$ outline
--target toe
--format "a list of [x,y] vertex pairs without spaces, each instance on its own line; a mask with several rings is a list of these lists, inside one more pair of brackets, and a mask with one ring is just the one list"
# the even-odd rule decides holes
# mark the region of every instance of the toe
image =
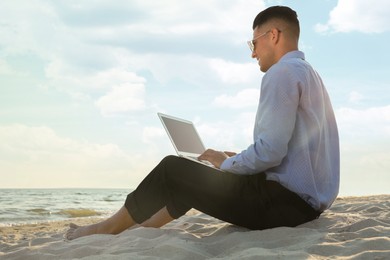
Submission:
[[71,229],[75,229],[79,227],[79,226],[73,223],[70,223],[69,226]]
[[64,237],[68,240],[72,240],[74,237],[74,231],[76,230],[72,229],[70,229],[65,233]]

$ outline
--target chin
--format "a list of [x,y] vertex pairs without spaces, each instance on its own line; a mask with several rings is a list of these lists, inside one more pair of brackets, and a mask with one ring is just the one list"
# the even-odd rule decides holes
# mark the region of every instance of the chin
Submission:
[[263,65],[259,63],[260,69],[260,71],[265,73],[266,72],[267,72],[270,67],[263,64]]
[[264,65],[263,67],[260,61],[258,63],[260,71],[263,72],[265,72],[266,71],[264,67]]

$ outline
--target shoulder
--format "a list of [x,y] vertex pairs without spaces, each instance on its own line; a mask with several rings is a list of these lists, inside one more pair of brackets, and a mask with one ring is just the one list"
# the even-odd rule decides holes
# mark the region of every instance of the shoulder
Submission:
[[268,70],[267,74],[271,77],[283,77],[281,78],[288,77],[293,78],[298,76],[303,72],[311,69],[311,67],[309,63],[305,61],[303,53],[296,51],[298,52],[294,52],[288,53],[284,56]]
[[275,88],[280,88],[284,89],[292,87],[297,85],[299,81],[300,75],[300,71],[304,68],[301,68],[300,61],[296,61],[289,59],[291,60],[284,60],[280,61],[272,66],[266,73],[263,77],[262,88],[267,88],[269,87],[275,90]]
[[313,74],[314,70],[310,64],[306,61],[303,52],[298,51],[294,51],[286,54],[275,64],[271,67],[263,77],[263,82],[265,86],[270,85],[274,87],[280,86],[285,87],[290,86],[290,87],[294,86],[297,87],[303,83],[306,82],[309,76]]
[[278,99],[288,99],[299,100],[303,90],[305,84],[301,84],[305,81],[304,79],[308,69],[308,63],[299,57],[289,56],[291,57],[284,57],[278,62],[271,67],[263,77],[261,89],[261,93],[266,96],[271,96]]

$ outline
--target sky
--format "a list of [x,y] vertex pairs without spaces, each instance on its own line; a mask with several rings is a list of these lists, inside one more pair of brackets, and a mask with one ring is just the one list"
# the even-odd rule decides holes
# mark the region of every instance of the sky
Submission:
[[340,196],[379,194],[390,193],[390,68],[388,47],[390,40],[390,2],[386,0],[326,0],[278,1],[230,0],[188,1],[170,0],[155,1],[147,0],[115,1],[101,0],[55,0],[2,0],[0,7],[0,188],[135,188],[163,157],[175,152],[157,116],[158,111],[193,121],[207,147],[219,150],[243,151],[251,142],[261,80],[263,76],[246,43],[252,36],[252,25],[254,17],[265,8],[274,5],[287,5],[297,11],[301,26],[300,49],[322,77],[331,98],[339,128],[341,156]]

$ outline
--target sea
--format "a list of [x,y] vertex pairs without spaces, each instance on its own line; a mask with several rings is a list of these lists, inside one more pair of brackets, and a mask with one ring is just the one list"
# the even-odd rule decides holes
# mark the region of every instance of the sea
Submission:
[[117,211],[124,203],[127,195],[132,190],[120,189],[0,189],[0,226],[7,226],[28,224],[64,220],[75,218],[102,217],[108,217]]

